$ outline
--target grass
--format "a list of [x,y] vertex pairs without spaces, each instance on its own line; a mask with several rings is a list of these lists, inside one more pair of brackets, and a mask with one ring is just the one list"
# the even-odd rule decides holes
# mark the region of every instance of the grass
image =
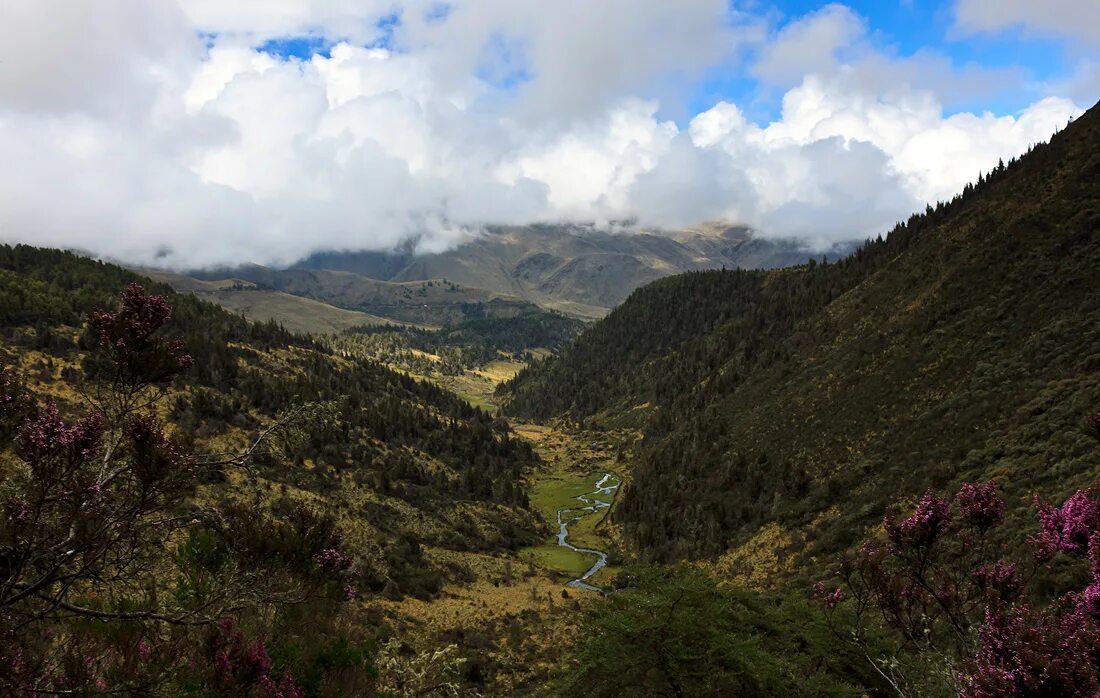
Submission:
[[583,554],[558,546],[555,542],[521,549],[519,553],[520,558],[531,562],[539,567],[561,573],[574,579],[584,574],[596,561],[596,556]]
[[475,370],[474,373],[482,376],[494,382],[494,386],[498,383],[509,380],[515,376],[526,364],[508,359],[497,359]]
[[529,496],[531,504],[552,526],[556,519],[556,513],[559,508],[570,508],[581,505],[575,498],[580,495],[592,492],[600,475],[596,473],[580,473],[568,472],[564,473],[545,473],[533,485]]
[[498,383],[510,379],[527,364],[499,358],[477,369],[465,371],[462,375],[454,376],[437,375],[426,378],[457,394],[472,405],[491,413],[496,413],[500,408],[495,402],[494,393]]
[[338,332],[351,327],[376,324],[399,324],[391,320],[356,311],[339,308],[317,301],[276,291],[251,289],[242,290],[222,289],[212,293],[199,293],[200,297],[217,303],[228,310],[241,314],[253,321],[265,321],[274,319],[292,331],[315,333]]
[[[603,475],[599,470],[586,473],[576,472],[547,472],[540,475],[531,488],[530,499],[532,505],[551,527],[553,534],[544,544],[521,550],[520,556],[539,566],[575,577],[584,573],[595,562],[595,556],[578,553],[557,545],[556,538],[557,533],[556,516],[558,509],[582,506],[576,496],[592,493],[595,489],[595,484]],[[569,542],[578,546],[607,550],[607,542],[594,528],[606,513],[605,509],[576,517],[569,524]],[[596,499],[610,503],[610,497],[596,497]]]

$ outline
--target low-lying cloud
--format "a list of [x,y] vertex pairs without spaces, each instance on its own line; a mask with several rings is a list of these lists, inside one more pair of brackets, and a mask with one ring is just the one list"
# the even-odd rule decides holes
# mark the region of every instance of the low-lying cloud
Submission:
[[[949,197],[984,170],[1042,140],[1083,110],[1067,97],[1042,97],[1016,115],[945,113],[942,101],[974,77],[934,54],[897,58],[874,51],[865,22],[843,6],[832,6],[774,29],[765,18],[731,12],[724,0],[509,3],[475,0],[450,4],[373,2],[314,3],[111,0],[0,0],[6,20],[0,29],[0,159],[0,239],[75,248],[136,263],[189,267],[243,263],[285,264],[322,249],[387,249],[414,237],[425,250],[451,247],[487,224],[637,220],[640,226],[678,227],[716,218],[749,224],[768,236],[802,238],[819,247],[880,232],[927,202]],[[665,116],[683,102],[682,88],[715,68],[750,75],[783,93],[780,115],[763,126],[746,117],[744,107],[723,100],[677,123]],[[257,49],[273,37],[311,33],[337,40],[326,56],[283,59]]]

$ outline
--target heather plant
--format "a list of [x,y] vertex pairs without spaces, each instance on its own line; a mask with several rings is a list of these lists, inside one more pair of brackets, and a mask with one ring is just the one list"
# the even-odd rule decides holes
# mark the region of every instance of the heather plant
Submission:
[[[994,482],[964,483],[952,498],[942,497],[929,489],[907,515],[895,508],[887,512],[883,523],[884,535],[871,538],[841,563],[839,587],[818,582],[810,593],[825,608],[839,637],[862,649],[865,658],[899,695],[956,694],[970,698],[1001,696],[1096,696],[1100,690],[1100,509],[1092,492],[1078,491],[1056,506],[1036,497],[1039,531],[1025,540],[1031,553],[1018,562],[1004,559],[1006,544],[996,542],[993,533],[1004,520],[1005,506]],[[1056,562],[1090,567],[1084,588],[1070,589],[1045,602],[1031,582],[1042,576],[1059,555],[1068,559]],[[892,651],[870,652],[867,637],[882,630],[895,639]]]
[[[307,404],[286,412],[241,452],[195,455],[166,429],[155,409],[176,375],[193,363],[181,342],[162,337],[173,311],[165,300],[132,283],[123,291],[117,310],[92,312],[87,325],[95,347],[85,361],[80,404],[38,403],[11,370],[0,371],[0,434],[6,447],[0,460],[0,693],[20,695],[101,692],[149,692],[204,656],[211,645],[198,642],[205,629],[215,629],[216,657],[229,668],[203,678],[201,685],[239,695],[300,696],[293,678],[272,668],[261,638],[245,642],[238,627],[225,620],[257,609],[321,599],[343,600],[354,587],[354,563],[344,551],[333,519],[298,506],[291,517],[275,517],[250,506],[209,507],[193,496],[206,471],[247,466],[251,458],[272,453],[268,444],[293,431],[292,422],[325,410]],[[281,534],[276,551],[271,551],[270,532]],[[294,556],[277,555],[292,547]]]

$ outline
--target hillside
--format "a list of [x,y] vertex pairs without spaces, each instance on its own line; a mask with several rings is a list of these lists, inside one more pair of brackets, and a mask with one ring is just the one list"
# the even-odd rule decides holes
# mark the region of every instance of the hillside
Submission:
[[167,284],[179,293],[191,293],[255,322],[276,321],[292,332],[317,334],[341,332],[352,327],[399,324],[389,319],[357,311],[340,308],[318,301],[262,287],[254,283],[238,279],[202,280],[166,271],[135,268],[135,272],[157,281]]
[[178,279],[179,288],[194,291],[196,286],[212,282],[228,303],[242,303],[228,294],[237,281],[252,284],[264,290],[275,291],[320,302],[340,309],[354,311],[395,323],[438,327],[476,318],[507,318],[535,310],[533,305],[514,296],[460,285],[449,279],[439,278],[405,282],[379,281],[353,272],[294,268],[279,270],[253,265],[231,269],[216,269],[171,276]]
[[[529,447],[512,436],[507,426],[445,391],[370,363],[344,360],[322,346],[271,323],[255,325],[207,303],[151,283],[149,289],[166,294],[175,311],[169,333],[181,338],[196,361],[168,395],[170,423],[194,441],[198,450],[208,451],[245,443],[283,412],[309,401],[336,401],[340,425],[335,433],[312,433],[295,457],[294,467],[263,467],[258,473],[264,481],[301,497],[322,499],[357,531],[360,552],[374,557],[369,566],[372,589],[431,596],[452,572],[423,557],[432,548],[457,550],[498,549],[522,545],[537,527],[527,510],[519,478],[533,457]],[[110,307],[120,288],[140,278],[127,270],[56,251],[0,246],[0,326],[4,364],[21,367],[35,388],[57,397],[64,409],[76,399],[76,375],[88,340],[81,335],[81,316],[95,308]],[[396,549],[381,545],[398,538],[417,548],[410,558],[393,557]],[[239,488],[246,492],[256,487],[230,481],[226,495]]]
[[411,249],[392,253],[362,252],[338,252],[317,254],[296,265],[301,268],[347,271],[382,280],[408,282],[443,278],[460,285],[518,297],[547,308],[585,318],[601,317],[621,302],[636,288],[661,277],[692,270],[726,268],[769,268],[804,262],[808,255],[796,242],[759,239],[744,228],[712,224],[682,231],[651,231],[611,233],[583,226],[539,225],[519,227],[495,227],[449,251],[432,254],[414,254]]
[[538,417],[566,415],[596,424],[642,424],[645,431],[617,518],[649,558],[720,556],[731,574],[747,574],[753,540],[765,535],[779,562],[766,576],[788,576],[856,543],[896,496],[970,479],[995,478],[1005,487],[1013,521],[1030,514],[1031,492],[1064,493],[1096,483],[1096,463],[1079,423],[1100,401],[1100,110],[1094,108],[1044,145],[984,177],[950,202],[930,207],[840,262],[769,271],[700,272],[664,279],[640,290],[560,354],[520,374],[509,386],[510,413]]

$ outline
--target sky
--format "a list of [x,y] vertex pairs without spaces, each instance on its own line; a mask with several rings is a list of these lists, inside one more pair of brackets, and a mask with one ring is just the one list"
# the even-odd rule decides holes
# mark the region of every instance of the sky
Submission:
[[882,233],[927,203],[949,198],[984,171],[1048,138],[1100,99],[1100,3],[1095,0],[865,0],[841,3],[690,0],[0,0],[0,241],[72,248],[131,263],[184,268],[252,263],[284,265],[321,250],[385,250],[410,241],[423,253],[448,249],[492,226],[569,221],[629,232],[723,221],[751,226],[763,237],[800,239],[813,250]]

